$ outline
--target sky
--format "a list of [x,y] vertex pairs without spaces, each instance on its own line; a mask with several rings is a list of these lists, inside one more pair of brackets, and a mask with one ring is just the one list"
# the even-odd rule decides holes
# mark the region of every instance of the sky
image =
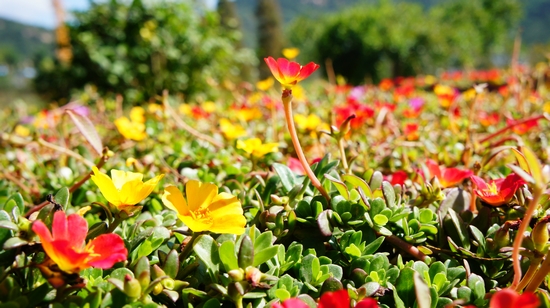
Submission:
[[[0,0],[0,17],[16,21],[27,24],[53,29],[55,25],[55,15],[51,0]],[[89,0],[61,0],[62,3],[67,11],[76,10],[85,10],[89,5]]]
[[[27,24],[53,29],[55,26],[55,15],[52,4],[52,0],[0,0],[0,17],[16,21]],[[80,10],[84,10],[89,7],[89,0],[61,0],[62,3],[66,11]],[[216,0],[207,0],[208,6],[214,5],[215,7]]]

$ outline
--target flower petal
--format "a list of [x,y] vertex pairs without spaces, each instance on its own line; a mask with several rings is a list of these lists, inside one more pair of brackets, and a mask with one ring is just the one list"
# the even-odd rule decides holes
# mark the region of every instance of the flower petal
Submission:
[[112,169],[111,171],[111,175],[112,181],[115,187],[119,190],[121,190],[124,184],[131,181],[137,181],[142,182],[143,176],[143,174]]
[[207,208],[210,204],[215,196],[217,195],[218,189],[216,185],[209,183],[203,183],[195,180],[191,180],[186,183],[186,191],[187,203],[189,211],[195,211],[201,208]]
[[68,230],[67,228],[68,233],[65,239],[69,241],[70,245],[75,248],[82,248],[85,242],[88,230],[88,224],[86,219],[75,213],[67,216],[67,224]]
[[279,70],[284,77],[287,82],[289,82],[296,79],[296,78],[300,73],[301,66],[298,63],[289,61],[284,58],[280,58],[276,60],[278,65]]
[[188,215],[178,215],[178,218],[190,229],[195,232],[209,231],[213,231],[211,230],[212,222],[214,222],[210,219],[194,219],[192,216]]
[[172,185],[166,187],[163,194],[161,198],[164,205],[169,208],[175,211],[180,215],[189,215],[189,211],[186,200],[184,199],[183,195],[180,190],[176,187]]
[[507,288],[506,288],[499,291],[498,291],[492,296],[489,307],[492,308],[498,308],[517,307],[513,305],[516,303],[515,302],[519,296],[514,290]]
[[298,78],[298,82],[299,81],[306,79],[308,77],[321,66],[313,62],[311,62],[301,68]]
[[378,303],[375,299],[371,298],[366,298],[362,300],[354,307],[357,308],[379,308]]
[[350,301],[347,289],[343,289],[345,290],[341,290],[333,292],[327,292],[322,295],[318,304],[318,308],[350,308]]
[[72,247],[68,241],[64,240],[57,240],[52,242],[51,250],[49,252],[44,245],[43,247],[48,255],[58,266],[62,271],[69,273],[77,273],[81,270],[89,267],[86,262],[86,260],[89,256],[89,253],[85,251],[80,252],[76,250]]
[[67,218],[64,212],[62,211],[58,211],[54,213],[54,215],[52,225],[52,231],[53,239],[56,240],[65,240],[69,241],[70,235],[70,234],[68,230],[68,223]]
[[470,178],[472,181],[476,186],[477,190],[483,190],[488,189],[488,186],[486,182],[481,178],[477,176],[473,175]]
[[88,264],[92,266],[100,268],[105,269],[111,268],[115,263],[123,261],[127,259],[128,252],[121,237],[119,235],[110,233],[112,234],[104,234],[99,236],[93,240],[88,244],[88,248],[93,252],[93,258],[89,259]]
[[281,74],[278,67],[277,61],[273,58],[271,57],[267,57],[269,58],[264,58],[264,62],[265,61],[274,77],[281,83],[284,83],[284,78]]
[[218,217],[213,221],[212,225],[209,230],[214,233],[218,233],[223,234],[223,233],[234,234],[239,235],[245,233],[246,218],[241,213],[236,215],[229,215]]
[[94,175],[91,176],[91,180],[97,185],[103,195],[107,200],[109,202],[116,206],[120,204],[120,199],[119,192],[115,186],[112,180],[105,174],[100,172],[97,167],[94,166],[93,169]]

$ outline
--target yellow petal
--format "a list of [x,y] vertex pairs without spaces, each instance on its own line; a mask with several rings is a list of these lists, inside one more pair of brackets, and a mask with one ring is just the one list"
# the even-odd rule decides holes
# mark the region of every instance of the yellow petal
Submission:
[[218,233],[226,233],[239,235],[244,233],[245,229],[246,222],[246,218],[242,215],[225,215],[227,216],[220,217],[214,221],[210,230],[211,232]]
[[164,193],[161,198],[164,205],[169,208],[175,211],[180,215],[184,216],[189,214],[187,203],[184,198],[182,192],[176,187],[172,185],[166,187]]
[[192,216],[182,215],[178,215],[178,218],[190,229],[194,232],[211,231],[212,220],[196,220],[191,217]]
[[96,184],[105,198],[111,203],[116,206],[120,204],[120,198],[119,193],[111,179],[105,174],[100,172],[97,167],[94,166],[93,169],[94,175],[91,176],[92,181]]
[[238,214],[243,215],[243,210],[241,204],[237,197],[228,193],[222,192],[212,200],[212,202],[209,207],[210,215],[215,219],[218,217],[226,215],[234,215]]
[[217,195],[218,189],[216,185],[209,183],[203,183],[195,180],[191,180],[186,183],[186,194],[189,211],[195,211],[202,207],[205,208],[209,206],[213,199]]
[[123,185],[128,182],[133,181],[137,181],[142,182],[143,176],[143,174],[139,173],[128,172],[119,170],[112,169],[111,171],[111,175],[112,181],[117,189],[122,189]]

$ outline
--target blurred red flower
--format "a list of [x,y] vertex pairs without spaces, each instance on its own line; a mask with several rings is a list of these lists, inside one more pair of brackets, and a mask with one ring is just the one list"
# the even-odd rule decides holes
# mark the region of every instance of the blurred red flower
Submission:
[[280,82],[282,86],[286,89],[290,89],[300,81],[305,79],[310,76],[313,72],[319,68],[319,65],[311,62],[304,66],[302,66],[296,62],[289,61],[285,58],[280,58],[276,60],[272,57],[264,58],[264,59],[275,79]]
[[475,194],[481,198],[485,202],[492,206],[498,206],[509,203],[518,188],[525,184],[525,182],[521,177],[514,173],[513,173],[504,178],[492,180],[488,183],[478,176],[472,175],[470,178],[476,187],[474,190]]

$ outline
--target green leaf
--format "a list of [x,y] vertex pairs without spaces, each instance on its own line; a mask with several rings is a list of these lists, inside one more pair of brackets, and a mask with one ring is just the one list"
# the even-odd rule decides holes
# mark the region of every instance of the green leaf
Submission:
[[370,188],[367,183],[362,179],[355,175],[351,174],[345,174],[341,176],[342,180],[346,182],[351,184],[353,188],[358,189],[356,188],[361,188],[367,198],[371,199],[372,197],[372,192]]
[[211,273],[215,275],[219,269],[219,255],[218,251],[217,244],[213,238],[209,235],[199,235],[195,240],[193,244],[193,249],[199,258],[206,266]]
[[[20,213],[23,213],[25,209],[24,202],[22,195],[19,193],[15,193],[8,198],[4,204],[1,209],[5,210],[7,212],[11,212],[13,208],[13,205],[18,207]],[[11,202],[9,207],[8,204],[11,200],[12,201],[14,202],[12,204]]]
[[388,207],[394,207],[395,205],[395,201],[396,195],[395,197],[395,192],[391,183],[387,182],[388,181],[383,181],[382,184],[382,190],[384,197],[385,200]]
[[379,226],[384,226],[388,223],[389,219],[384,215],[380,214],[378,214],[373,217],[373,222]]
[[414,303],[416,298],[414,284],[415,280],[414,277],[416,272],[411,268],[405,267],[407,268],[402,269],[396,283],[395,290],[401,300],[403,301],[404,307],[412,307]]
[[102,155],[103,145],[98,133],[91,121],[87,117],[80,114],[69,109],[64,111],[68,114],[79,130],[92,147],[97,153],[98,155]]
[[244,235],[241,242],[238,255],[238,264],[240,268],[244,269],[248,267],[248,266],[252,266],[254,262],[254,250],[252,242],[249,236],[248,235]]
[[256,253],[255,252],[253,266],[257,267],[262,264],[266,262],[272,258],[277,254],[279,244],[262,250]]
[[418,272],[415,272],[413,275],[415,292],[416,296],[416,301],[418,308],[430,308],[431,306],[431,297],[429,296],[430,292],[428,285],[426,283]]
[[382,244],[384,241],[385,237],[381,236],[380,236],[366,246],[362,253],[365,255],[370,255],[375,253]]
[[345,200],[350,200],[350,197],[348,189],[346,185],[341,181],[333,177],[328,174],[324,174],[324,177],[330,181],[336,188],[340,194],[341,196],[345,198]]
[[290,168],[285,165],[277,163],[273,163],[273,168],[278,175],[285,191],[287,193],[292,190],[292,189],[296,184],[296,179],[295,175]]
[[266,231],[268,232],[264,232],[257,237],[254,242],[254,250],[256,251],[260,251],[269,247],[272,246],[273,240],[273,233],[270,231]]
[[54,197],[55,198],[55,202],[62,206],[64,212],[66,210],[69,203],[69,199],[70,195],[69,189],[66,187],[62,187],[56,194]]
[[223,242],[219,249],[219,253],[220,259],[227,273],[228,272],[234,269],[238,269],[239,267],[238,261],[235,250],[235,243],[231,241],[227,241]]
[[179,257],[177,251],[173,249],[168,254],[164,263],[163,269],[164,271],[170,278],[175,279],[179,270]]

